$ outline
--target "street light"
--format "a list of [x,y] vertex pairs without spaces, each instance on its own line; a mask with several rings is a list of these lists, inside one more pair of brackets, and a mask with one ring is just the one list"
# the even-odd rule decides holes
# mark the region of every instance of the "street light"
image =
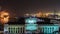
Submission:
[[10,13],[4,11],[0,12],[0,18],[2,24],[3,22],[3,24],[8,22],[9,20],[9,14]]

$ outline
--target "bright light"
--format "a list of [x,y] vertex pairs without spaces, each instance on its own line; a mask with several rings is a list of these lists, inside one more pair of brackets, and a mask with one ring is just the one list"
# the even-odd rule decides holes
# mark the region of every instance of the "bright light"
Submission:
[[26,24],[25,29],[28,30],[37,30],[38,26],[37,28],[37,24]]
[[2,23],[7,23],[9,20],[9,13],[4,11],[3,10],[0,14],[0,18],[2,19],[0,19]]
[[25,20],[25,22],[31,24],[32,22],[32,24],[37,22],[37,19],[35,18],[29,18]]

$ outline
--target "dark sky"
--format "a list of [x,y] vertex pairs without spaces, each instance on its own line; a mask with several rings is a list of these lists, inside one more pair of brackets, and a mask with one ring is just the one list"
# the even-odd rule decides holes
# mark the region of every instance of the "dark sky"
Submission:
[[26,13],[34,13],[38,12],[42,10],[43,12],[47,11],[51,11],[51,12],[55,9],[58,11],[60,11],[60,0],[0,0],[0,6],[2,6],[2,10],[4,10],[8,9],[9,11],[10,12],[11,12],[17,15],[18,16],[22,15]]

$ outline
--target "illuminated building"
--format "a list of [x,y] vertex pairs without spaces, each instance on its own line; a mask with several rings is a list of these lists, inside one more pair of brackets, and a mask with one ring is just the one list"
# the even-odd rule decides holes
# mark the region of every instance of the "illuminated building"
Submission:
[[[9,24],[7,26],[6,25],[4,26],[4,33],[6,33],[6,32],[10,34],[21,34],[21,33],[26,33],[27,34],[27,33],[30,33],[31,34],[31,33],[40,33],[41,34],[42,33],[50,34],[54,32],[59,30],[59,27],[58,24],[52,24],[50,23],[50,19],[47,18],[35,18],[35,17],[28,17],[24,19],[25,24],[24,25],[21,25],[21,24],[16,24],[16,23],[18,23],[18,22],[14,22],[13,24]],[[22,22],[19,22],[19,23],[23,23],[23,19]],[[38,24],[37,21],[38,21]],[[21,21],[21,20],[20,21]],[[14,23],[15,23],[15,24]],[[39,31],[39,32],[38,31]]]
[[6,24],[4,24],[4,34],[20,34],[24,33],[24,29],[25,31],[24,26],[25,25],[20,24],[24,22],[20,22],[21,19],[20,18],[19,22],[14,22],[16,21],[9,22]]
[[37,18],[29,17],[30,18],[26,18],[25,21],[26,25],[25,23],[25,32],[26,34],[30,33],[30,34],[36,31],[37,31],[38,27],[38,24],[36,24],[37,22]]

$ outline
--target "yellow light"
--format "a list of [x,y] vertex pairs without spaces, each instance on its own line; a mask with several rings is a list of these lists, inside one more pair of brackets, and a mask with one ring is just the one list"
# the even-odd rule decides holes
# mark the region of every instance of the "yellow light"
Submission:
[[42,17],[43,13],[41,12],[37,13],[36,14],[37,17]]
[[2,24],[3,22],[3,24],[8,22],[9,20],[9,13],[4,11],[3,10],[0,14],[0,19]]

